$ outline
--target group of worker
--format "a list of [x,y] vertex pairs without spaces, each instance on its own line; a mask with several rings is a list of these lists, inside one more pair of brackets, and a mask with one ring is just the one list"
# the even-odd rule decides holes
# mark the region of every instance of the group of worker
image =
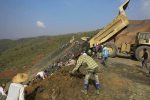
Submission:
[[[84,93],[84,94],[88,94],[89,81],[90,77],[91,76],[93,75],[95,79],[96,93],[97,94],[101,93],[100,92],[100,85],[101,87],[99,80],[98,74],[99,70],[98,69],[99,66],[93,58],[93,57],[88,55],[88,53],[87,53],[83,50],[77,60],[76,65],[73,70],[68,73],[73,74],[75,74],[83,63],[85,63],[87,64],[86,69],[86,74],[84,80],[84,89],[80,91]],[[12,83],[10,84],[8,92],[6,98],[6,93],[4,89],[3,88],[3,84],[0,88],[0,100],[24,100],[24,88],[28,85],[22,84],[28,79],[28,75],[24,73],[19,73],[12,79]],[[106,65],[106,61],[107,61],[109,55],[109,51],[107,47],[105,45],[103,46],[99,47],[103,49],[97,49],[93,54],[99,53],[99,50],[102,56],[103,64]],[[144,52],[143,55],[142,67],[144,67],[148,68],[147,64],[148,56],[147,49],[143,49]],[[47,70],[39,72],[36,74],[36,78],[42,79],[42,80],[46,78],[47,76]],[[74,61],[68,60],[74,63],[72,64],[75,65]],[[149,73],[150,75],[150,70]]]
[[71,72],[70,70],[70,74],[74,74],[77,70],[78,72],[78,70],[83,63],[86,63],[87,64],[86,69],[86,74],[84,80],[84,89],[80,91],[83,92],[85,94],[89,93],[88,92],[88,90],[89,80],[91,75],[94,75],[95,79],[96,93],[97,94],[99,94],[100,90],[100,84],[98,74],[99,70],[98,70],[99,68],[97,67],[99,67],[95,60],[92,58],[97,57],[98,59],[100,54],[100,58],[102,59],[102,63],[105,67],[106,66],[109,55],[109,51],[107,47],[105,46],[107,45],[102,45],[96,44],[98,45],[93,46],[93,48],[89,48],[88,50],[84,49],[83,50],[77,61],[76,66]]
[[[77,61],[76,66],[70,73],[73,74],[77,71],[78,71],[79,67],[83,64],[81,63],[86,63],[87,65],[86,69],[87,71],[86,76],[85,74],[84,85],[84,90],[81,91],[86,94],[87,94],[88,91],[89,79],[91,75],[94,75],[95,79],[96,90],[96,94],[99,94],[100,84],[98,76],[98,65],[91,56],[92,56],[92,55],[90,56],[85,53],[85,50],[79,57]],[[101,49],[97,49],[96,48],[98,48],[98,47],[93,47],[95,48],[95,49],[94,49],[93,50],[94,53],[92,54],[94,55],[100,52],[101,54],[102,52],[102,62],[103,60],[102,64],[106,65],[106,61],[108,60],[109,52],[108,48],[106,46],[102,46],[100,47],[99,48],[102,48],[102,51]],[[148,68],[147,64],[149,56],[146,48],[144,48],[143,51],[144,51],[143,54],[142,59],[143,57],[142,63],[142,67],[147,67],[145,68],[149,69],[149,72],[147,76],[150,76],[150,68]],[[97,44],[96,46],[98,46]],[[95,50],[95,52],[94,51]]]
[[105,66],[107,66],[107,62],[109,55],[109,51],[106,45],[95,44],[95,46],[94,44],[92,48],[85,47],[85,49],[84,49],[86,53],[90,56],[94,58],[97,58],[101,60],[102,62],[101,63]]
[[[76,66],[70,73],[70,74],[74,74],[79,68],[82,64],[82,63],[86,63],[88,65],[86,69],[87,70],[87,74],[85,75],[84,84],[84,89],[81,91],[86,94],[87,94],[88,91],[89,79],[91,75],[94,75],[95,79],[96,90],[96,94],[99,94],[100,86],[100,84],[98,76],[98,65],[91,56],[90,56],[83,50],[78,59],[77,62],[75,60],[71,59],[70,59],[66,62],[66,66],[75,65],[76,62]],[[18,74],[12,79],[12,83],[10,84],[9,89],[7,92],[4,90],[4,86],[0,87],[0,100],[24,100],[25,96],[24,98],[24,91],[25,87],[29,85],[31,83],[27,84],[29,83],[23,83],[28,79],[28,75],[24,73],[20,73]],[[42,71],[41,71],[36,74],[35,79],[38,80],[44,80],[48,75],[48,71],[46,70]],[[105,47],[103,47],[102,52],[103,57],[104,65],[106,64],[106,60],[108,59],[108,49]],[[97,49],[95,53],[95,54],[98,53]],[[7,94],[7,96],[5,95]]]
[[24,73],[19,73],[15,76],[13,77],[12,82],[12,84],[11,82],[7,88],[5,84],[2,84],[0,87],[0,100],[25,100],[25,88],[28,86],[32,85],[32,83],[37,82],[41,80],[43,80],[47,78],[48,77],[48,73],[47,70],[43,70],[45,71],[36,72],[38,73],[34,76],[36,77],[31,80],[33,81],[28,81],[27,83],[28,78],[28,74]]
[[54,72],[53,70],[58,70],[64,65],[64,66],[68,66],[75,65],[76,61],[70,58],[70,60],[69,58],[66,62],[58,61],[54,62],[50,68],[51,71],[50,72],[48,68],[45,68],[47,69],[42,71],[36,72],[38,73],[34,75],[36,76],[31,80],[33,81],[28,81],[27,83],[28,77],[29,76],[25,73],[19,73],[15,76],[13,77],[12,82],[13,83],[7,84],[10,86],[6,86],[5,84],[0,85],[0,100],[25,100],[25,87],[32,85],[32,83],[36,83],[37,82],[43,80],[47,78],[49,74],[52,75],[53,75],[53,71]]

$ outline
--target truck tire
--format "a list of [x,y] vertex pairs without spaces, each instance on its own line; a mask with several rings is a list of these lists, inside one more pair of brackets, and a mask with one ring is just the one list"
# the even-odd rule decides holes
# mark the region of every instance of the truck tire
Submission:
[[108,43],[105,45],[109,50],[109,56],[112,57],[116,57],[117,55],[118,50],[115,44],[113,43]]
[[139,46],[135,51],[135,56],[137,60],[142,61],[143,51],[144,48],[146,48],[150,59],[150,47],[148,46]]

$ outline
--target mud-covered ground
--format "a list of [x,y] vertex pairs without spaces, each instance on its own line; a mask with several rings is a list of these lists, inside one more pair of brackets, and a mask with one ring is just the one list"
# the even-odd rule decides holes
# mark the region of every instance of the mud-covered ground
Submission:
[[[77,76],[70,76],[68,72],[73,69],[74,66],[67,67],[63,67],[63,68],[57,71],[52,75],[49,76],[46,80],[39,82],[31,87],[26,88],[28,91],[27,100],[150,100],[150,77],[146,77],[147,70],[144,68],[143,70],[140,66],[140,62],[139,62],[124,58],[110,58],[108,62],[108,67],[104,67],[101,65],[99,60],[96,61],[100,64],[100,69],[103,71],[100,71],[99,76],[100,81],[101,85],[100,95],[96,95],[95,92],[95,88],[93,82],[93,78],[91,78],[88,92],[88,96],[81,93],[81,89],[83,89],[83,85],[84,75],[80,74]],[[85,73],[83,68],[81,68],[81,73]]]

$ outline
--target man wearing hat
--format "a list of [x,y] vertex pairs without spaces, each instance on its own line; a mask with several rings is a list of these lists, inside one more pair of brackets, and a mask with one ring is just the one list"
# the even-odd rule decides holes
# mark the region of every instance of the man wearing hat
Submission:
[[12,84],[11,82],[8,92],[8,95],[6,99],[7,100],[24,100],[24,88],[25,88],[23,84],[23,82],[24,82],[28,79],[28,75],[24,73],[20,73],[15,76],[14,77],[12,80]]
[[89,79],[91,75],[94,75],[95,79],[96,90],[96,94],[99,94],[100,85],[98,76],[97,72],[98,74],[98,64],[89,56],[85,53],[82,53],[79,57],[77,61],[76,67],[70,72],[70,74],[74,74],[84,62],[85,63],[87,64],[86,71],[87,69],[87,74],[85,75],[84,84],[84,90],[81,91],[85,94],[87,94],[89,82]]

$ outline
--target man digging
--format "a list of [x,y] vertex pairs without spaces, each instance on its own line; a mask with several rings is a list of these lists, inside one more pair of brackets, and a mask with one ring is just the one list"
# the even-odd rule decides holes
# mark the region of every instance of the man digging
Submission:
[[84,92],[82,93],[87,94],[88,91],[89,79],[91,75],[94,75],[96,88],[96,94],[99,94],[100,87],[99,78],[97,72],[98,74],[98,64],[89,56],[85,53],[81,53],[81,54],[78,59],[77,62],[76,66],[70,73],[70,74],[74,74],[84,62],[85,63],[87,64],[86,70],[87,72],[85,76],[84,83],[84,90],[81,90],[81,92]]

